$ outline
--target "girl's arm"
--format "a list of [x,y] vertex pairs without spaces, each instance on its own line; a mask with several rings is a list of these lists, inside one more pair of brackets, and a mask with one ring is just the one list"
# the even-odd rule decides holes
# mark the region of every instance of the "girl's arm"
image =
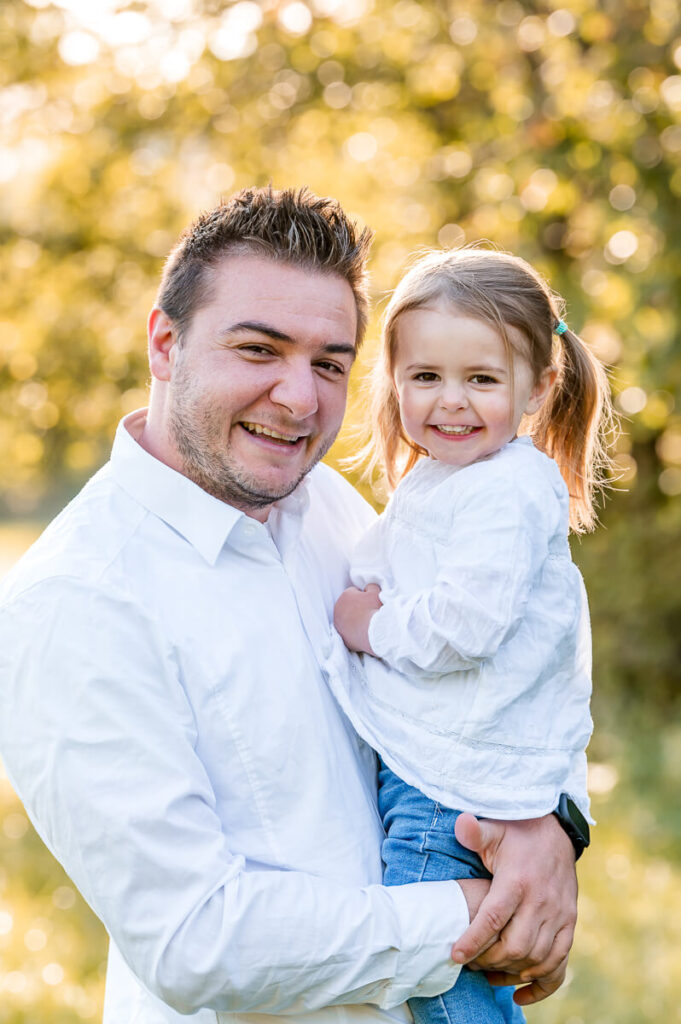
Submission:
[[334,624],[349,650],[374,654],[368,639],[368,628],[373,615],[381,608],[380,589],[377,584],[370,584],[363,590],[353,587],[347,588],[337,600],[334,610]]
[[494,655],[501,644],[520,623],[535,577],[548,553],[549,540],[559,513],[557,498],[542,479],[518,480],[505,472],[486,482],[484,487],[472,486],[459,500],[450,541],[437,550],[438,570],[433,586],[410,593],[384,590],[381,595],[381,607],[369,610],[367,601],[362,612],[367,644],[357,648],[372,652],[396,669],[409,674],[414,672],[443,673],[466,669]]

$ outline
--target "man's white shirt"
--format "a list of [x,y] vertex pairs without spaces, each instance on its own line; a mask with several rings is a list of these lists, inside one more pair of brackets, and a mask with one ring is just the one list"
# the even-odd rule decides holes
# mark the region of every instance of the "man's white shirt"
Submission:
[[465,899],[454,881],[387,888],[380,885],[382,829],[375,805],[374,754],[356,737],[325,685],[319,667],[335,599],[347,583],[347,553],[372,520],[373,512],[339,475],[322,464],[262,524],[216,499],[144,451],[135,440],[145,420],[142,410],[120,424],[110,461],[60,515],[4,581],[0,594],[0,748],[8,773],[38,831],[104,923],[111,937],[104,1024],[164,1024],[183,1021],[262,1023],[270,1014],[285,1014],[310,1024],[406,1020],[405,998],[442,992],[454,983],[459,969],[449,958],[450,947],[468,923]]

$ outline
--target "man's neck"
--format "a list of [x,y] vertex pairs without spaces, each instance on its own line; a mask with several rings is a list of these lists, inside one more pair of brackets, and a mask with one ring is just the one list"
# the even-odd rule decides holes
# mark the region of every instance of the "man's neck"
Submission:
[[[140,410],[139,414],[127,419],[125,425],[132,438],[150,455],[177,472],[192,479],[190,475],[186,473],[180,456],[175,447],[169,442],[166,432],[161,429],[156,428],[149,410]],[[225,501],[225,503],[262,523],[267,522],[272,505],[261,507],[255,507],[242,504],[237,501]],[[213,493],[198,481],[193,481],[209,493]],[[212,495],[220,500],[224,500],[218,495]]]

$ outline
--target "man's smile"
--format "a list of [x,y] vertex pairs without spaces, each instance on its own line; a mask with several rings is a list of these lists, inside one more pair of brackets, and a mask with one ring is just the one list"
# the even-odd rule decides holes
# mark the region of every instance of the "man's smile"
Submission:
[[293,445],[304,439],[305,435],[292,435],[282,433],[264,425],[247,421],[241,421],[240,424],[249,434],[257,436],[264,436],[275,441]]

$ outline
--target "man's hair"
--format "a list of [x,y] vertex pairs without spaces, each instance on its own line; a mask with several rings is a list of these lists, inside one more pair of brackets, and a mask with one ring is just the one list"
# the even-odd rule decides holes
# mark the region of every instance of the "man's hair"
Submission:
[[275,190],[270,186],[242,190],[210,211],[202,214],[184,231],[166,261],[157,297],[157,304],[176,326],[181,338],[196,311],[210,300],[213,286],[213,269],[229,255],[253,254],[318,272],[338,275],[347,281],[353,292],[357,310],[357,345],[362,341],[366,327],[369,307],[366,262],[373,233],[367,228],[360,230],[346,215],[336,199],[315,196],[306,186],[298,190]]

